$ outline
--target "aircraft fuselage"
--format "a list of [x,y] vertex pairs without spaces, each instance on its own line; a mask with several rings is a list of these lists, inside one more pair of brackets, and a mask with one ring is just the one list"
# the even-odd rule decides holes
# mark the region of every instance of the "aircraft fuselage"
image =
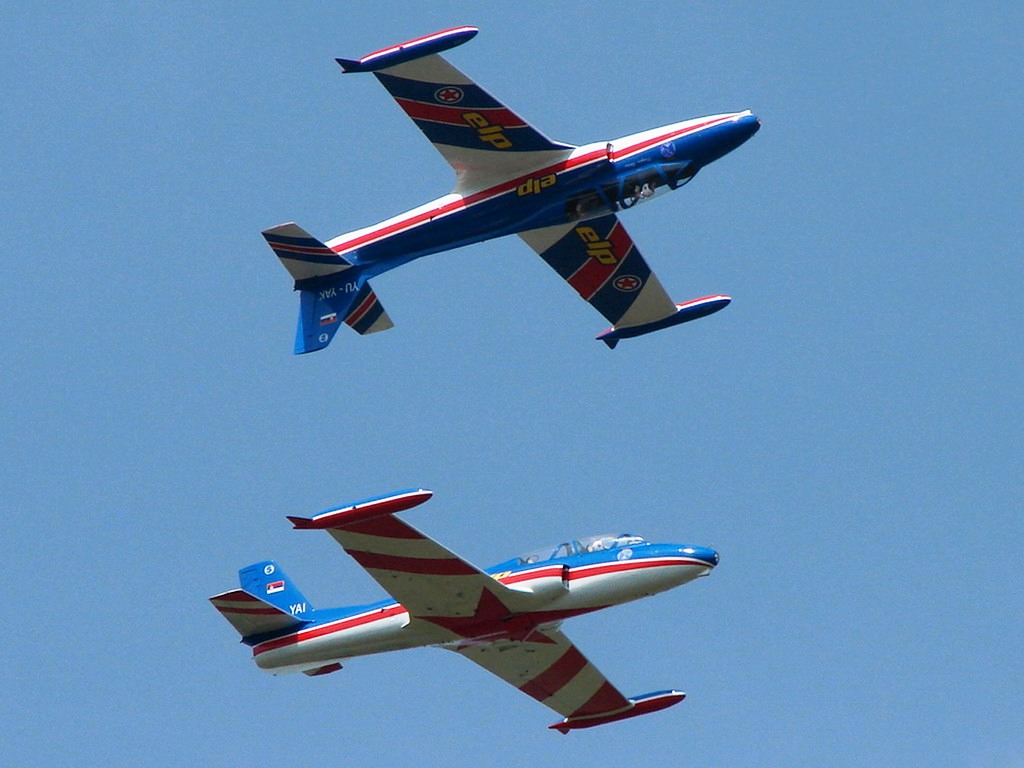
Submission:
[[[412,619],[398,602],[391,600],[347,608],[315,610],[314,623],[283,635],[252,644],[253,657],[259,667],[275,674],[319,669],[335,662],[358,656],[425,646],[454,646],[506,637],[524,639],[535,628],[556,625],[568,618],[653,595],[709,574],[719,560],[716,551],[703,547],[645,542],[629,547],[583,554],[532,564],[521,564],[515,559],[486,570],[496,580],[522,594],[521,604],[514,609],[471,621]],[[296,616],[302,617],[307,607],[303,603],[290,608]]]
[[476,191],[456,191],[373,226],[341,235],[325,243],[334,251],[363,268],[363,274],[372,277],[423,256],[522,231],[577,220],[584,220],[629,208],[664,191],[673,190],[690,180],[701,168],[740,146],[759,129],[759,120],[748,111],[692,119],[610,141],[584,145],[570,151],[561,160]]

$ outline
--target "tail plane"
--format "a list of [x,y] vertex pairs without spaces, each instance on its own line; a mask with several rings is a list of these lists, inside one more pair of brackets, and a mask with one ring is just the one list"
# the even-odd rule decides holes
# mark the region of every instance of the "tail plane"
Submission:
[[241,635],[244,643],[252,644],[269,635],[310,623],[314,608],[274,561],[263,561],[239,570],[240,589],[230,590],[209,598],[212,604]]
[[363,335],[389,329],[394,326],[359,267],[341,256],[292,221],[264,231],[263,235],[295,282],[295,289],[300,291],[300,308],[294,347],[295,355],[317,351],[328,346],[342,322]]

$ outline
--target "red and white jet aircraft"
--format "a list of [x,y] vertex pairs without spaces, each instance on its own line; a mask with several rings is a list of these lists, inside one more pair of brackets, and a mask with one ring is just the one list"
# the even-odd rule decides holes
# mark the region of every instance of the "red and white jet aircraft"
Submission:
[[432,491],[416,489],[362,501],[308,518],[289,517],[297,529],[324,529],[392,596],[390,600],[347,608],[315,609],[273,560],[256,563],[239,571],[241,587],[209,598],[251,647],[257,666],[275,674],[300,671],[312,676],[338,671],[346,658],[423,646],[435,646],[457,652],[557,712],[563,719],[550,727],[563,733],[653,712],[680,702],[686,694],[674,689],[626,698],[576,647],[559,627],[566,619],[662,592],[709,574],[719,561],[717,551],[701,546],[651,543],[631,534],[591,536],[523,555],[482,571],[394,515],[429,499]]

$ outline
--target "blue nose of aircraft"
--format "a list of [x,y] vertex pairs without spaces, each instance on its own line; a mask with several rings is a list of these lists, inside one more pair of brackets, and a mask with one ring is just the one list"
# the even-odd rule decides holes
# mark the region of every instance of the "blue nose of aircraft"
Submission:
[[699,559],[711,567],[717,566],[719,562],[719,555],[716,550],[706,547],[692,546],[682,547],[681,552],[686,555],[695,559]]
[[760,128],[761,124],[757,117],[747,111],[726,122],[703,129],[694,136],[692,145],[696,162],[702,167],[720,158],[737,148],[753,136]]

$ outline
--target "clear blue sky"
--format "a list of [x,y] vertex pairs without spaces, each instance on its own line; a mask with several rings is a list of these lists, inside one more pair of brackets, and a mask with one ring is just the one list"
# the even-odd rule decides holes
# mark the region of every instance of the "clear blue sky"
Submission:
[[[1022,358],[1021,74],[1024,15],[1019,4],[869,3],[825,12],[808,3],[380,3],[354,4],[26,4],[6,11],[0,60],[4,277],[0,284],[4,600],[0,717],[3,763],[13,765],[564,765],[656,763],[745,766],[1024,765]],[[333,60],[462,23],[482,31],[450,59],[552,137],[582,144],[705,114],[750,108],[764,121],[759,135],[680,191],[625,216],[626,225],[674,298],[729,292],[734,304],[714,317],[607,349],[592,339],[606,324],[520,242],[512,237],[424,259],[375,281],[396,329],[363,339],[343,330],[326,353],[291,356],[296,303],[288,277],[258,233],[290,219],[325,238],[378,221],[450,190],[450,170],[371,77],[343,76]],[[711,578],[655,598],[569,622],[567,632],[627,695],[678,686],[690,697],[674,710],[564,737],[545,730],[552,713],[451,653],[430,649],[355,660],[324,679],[264,675],[205,598],[235,585],[238,567],[274,556],[317,605],[344,605],[384,594],[326,535],[292,531],[283,517],[420,484],[437,495],[405,518],[482,566],[550,541],[614,529],[717,547],[723,562]]]

